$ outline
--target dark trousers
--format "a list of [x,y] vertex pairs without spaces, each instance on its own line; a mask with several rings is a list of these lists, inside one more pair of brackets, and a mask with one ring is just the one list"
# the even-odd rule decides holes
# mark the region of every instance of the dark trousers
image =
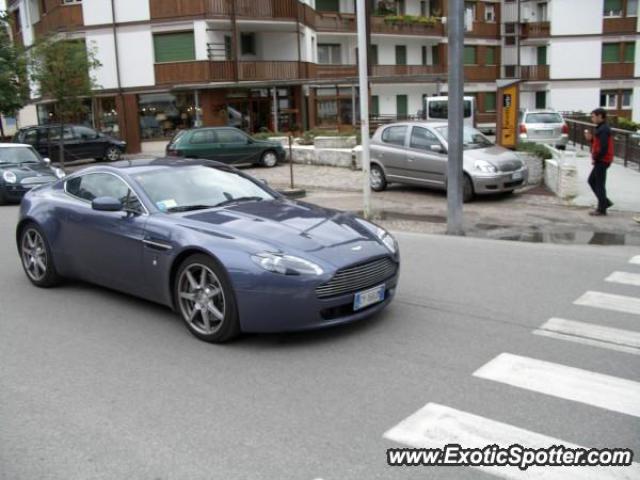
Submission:
[[588,179],[588,182],[591,188],[598,200],[598,205],[597,210],[604,213],[611,204],[610,200],[607,198],[606,189],[606,184],[607,170],[609,166],[608,164],[601,162],[596,162],[593,167]]

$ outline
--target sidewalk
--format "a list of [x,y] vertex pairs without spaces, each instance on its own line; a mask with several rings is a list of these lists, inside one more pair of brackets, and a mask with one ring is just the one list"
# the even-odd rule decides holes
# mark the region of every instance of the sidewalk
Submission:
[[[640,172],[635,168],[626,167],[617,163],[613,163],[609,168],[607,174],[607,189],[609,198],[615,203],[611,210],[640,213]],[[592,167],[589,158],[578,158],[576,162],[578,178],[579,195],[571,201],[572,205],[582,207],[593,207],[596,203],[596,199],[587,182]]]

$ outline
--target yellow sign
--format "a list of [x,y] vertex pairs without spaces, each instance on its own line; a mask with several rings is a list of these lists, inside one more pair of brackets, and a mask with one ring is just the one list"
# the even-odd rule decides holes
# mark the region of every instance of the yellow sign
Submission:
[[519,87],[518,82],[502,88],[501,87],[499,97],[501,101],[499,106],[498,125],[497,129],[498,143],[504,147],[510,148],[515,148],[517,141],[517,122],[519,99]]

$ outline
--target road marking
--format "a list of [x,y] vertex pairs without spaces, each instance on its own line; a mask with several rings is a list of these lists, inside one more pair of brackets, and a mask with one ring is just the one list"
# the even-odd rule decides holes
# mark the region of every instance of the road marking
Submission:
[[633,314],[640,315],[640,298],[605,293],[599,292],[589,291],[574,302],[574,304],[604,309]]
[[629,263],[633,264],[637,264],[640,265],[640,255],[637,255],[630,259]]
[[625,414],[640,417],[640,383],[634,381],[540,360],[506,353],[502,353],[474,373],[475,377],[496,381],[536,392],[582,403]]
[[640,332],[607,327],[581,322],[557,318],[551,318],[538,329],[534,330],[533,334],[544,336],[595,346],[637,355],[640,355]]
[[[458,444],[465,448],[482,448],[494,444],[504,447],[517,444],[530,448],[545,448],[555,445],[563,445],[569,448],[582,448],[580,446],[524,429],[435,403],[429,403],[422,408],[383,434],[384,438],[415,448],[442,448],[448,444]],[[542,480],[562,478],[567,480],[576,479],[614,479],[619,480],[640,478],[640,464],[636,463],[628,467],[531,467],[524,472],[515,467],[473,467],[502,478],[511,479],[537,479]]]
[[640,286],[640,274],[624,272],[616,271],[606,278],[605,281],[623,284],[636,286]]

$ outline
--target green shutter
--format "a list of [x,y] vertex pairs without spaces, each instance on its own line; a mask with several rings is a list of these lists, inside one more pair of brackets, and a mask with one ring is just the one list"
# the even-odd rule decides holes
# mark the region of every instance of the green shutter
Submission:
[[467,65],[477,65],[477,50],[475,46],[465,46],[464,49],[464,64]]
[[608,43],[603,45],[602,54],[602,63],[613,63],[620,62],[620,43]]
[[629,63],[634,63],[635,61],[635,42],[629,42],[624,44],[624,62]]
[[546,91],[540,91],[535,93],[535,101],[536,107],[534,108],[541,109],[545,109],[546,107]]
[[434,45],[432,48],[432,54],[433,64],[435,65],[439,65],[440,63],[440,50],[438,45]]
[[407,63],[407,57],[406,46],[402,45],[397,45],[395,48],[396,61],[396,65],[406,65]]
[[371,97],[371,115],[374,116],[379,116],[379,96],[375,95]]
[[547,65],[547,47],[545,46],[541,46],[537,48],[537,65]]
[[486,65],[496,65],[496,47],[487,47],[486,50]]
[[320,12],[340,12],[339,4],[339,0],[316,0],[316,10]]
[[195,49],[194,36],[193,32],[179,32],[181,33],[155,34],[153,38],[154,39],[155,59],[156,63],[195,60]]
[[484,95],[484,111],[487,112],[495,112],[497,103],[496,96],[496,92],[486,92]]
[[408,114],[408,99],[407,95],[397,95],[396,98],[396,103],[397,117],[400,118],[405,118]]

